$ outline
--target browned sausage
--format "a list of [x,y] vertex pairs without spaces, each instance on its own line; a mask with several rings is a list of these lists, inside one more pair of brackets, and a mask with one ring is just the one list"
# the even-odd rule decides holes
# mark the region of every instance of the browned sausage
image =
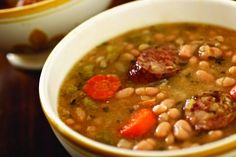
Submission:
[[177,64],[177,56],[175,50],[168,47],[162,47],[160,48],[150,48],[143,51],[141,53],[137,58],[136,62],[134,63],[129,71],[129,75],[132,81],[139,83],[146,83],[150,82],[164,78],[174,75],[179,69],[179,67]]
[[223,128],[227,126],[236,119],[236,102],[233,101],[228,93],[223,92],[219,91],[209,91],[197,96],[192,97],[192,98],[187,100],[184,107],[186,119],[194,126],[196,130],[211,130]]

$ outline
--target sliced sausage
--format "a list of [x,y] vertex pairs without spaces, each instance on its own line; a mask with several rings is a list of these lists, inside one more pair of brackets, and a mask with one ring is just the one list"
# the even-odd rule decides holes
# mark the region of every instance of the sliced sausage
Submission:
[[196,130],[213,130],[223,128],[227,126],[236,119],[236,102],[233,101],[228,93],[223,92],[219,91],[211,91],[195,96],[190,99],[187,100],[184,107],[185,115],[186,119],[194,126]]
[[150,48],[143,50],[139,56],[138,56],[136,61],[132,66],[129,72],[129,75],[132,81],[139,83],[146,83],[150,82],[164,78],[169,77],[173,75],[180,69],[177,63],[178,56],[177,55],[176,50],[170,48],[165,46],[166,47],[154,48]]

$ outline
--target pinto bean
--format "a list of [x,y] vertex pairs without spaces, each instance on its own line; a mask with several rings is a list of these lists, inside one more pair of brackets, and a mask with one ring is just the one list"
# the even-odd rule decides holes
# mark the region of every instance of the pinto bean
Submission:
[[116,98],[120,99],[130,97],[134,92],[134,88],[130,87],[126,88],[125,88],[117,92],[115,96],[116,96]]
[[185,120],[178,120],[174,125],[174,135],[177,139],[181,140],[185,140],[190,138],[193,132],[191,127],[189,123]]
[[154,135],[159,138],[163,138],[167,136],[171,130],[171,125],[167,122],[161,122],[157,127],[155,131],[155,134]]
[[211,82],[215,80],[213,79],[215,79],[213,75],[204,70],[197,70],[196,72],[196,76],[198,80],[205,82]]
[[156,141],[153,139],[150,138],[143,140],[137,143],[133,148],[133,150],[153,150],[154,149],[156,145]]

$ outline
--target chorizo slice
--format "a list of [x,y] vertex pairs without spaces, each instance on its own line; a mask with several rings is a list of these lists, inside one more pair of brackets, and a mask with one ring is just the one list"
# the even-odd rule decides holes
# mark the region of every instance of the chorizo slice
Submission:
[[146,83],[153,82],[153,81],[169,77],[173,75],[180,69],[177,63],[178,58],[177,57],[176,53],[177,54],[175,50],[168,47],[162,47],[158,48],[151,48],[143,50],[135,62],[131,67],[129,71],[129,75],[131,79],[133,82],[142,83]]
[[188,121],[195,127],[195,130],[209,130],[220,129],[226,127],[232,122],[236,119],[236,102],[233,101],[228,93],[223,92],[219,91],[209,91],[196,96],[194,96],[190,99],[187,99],[184,108],[185,116]]

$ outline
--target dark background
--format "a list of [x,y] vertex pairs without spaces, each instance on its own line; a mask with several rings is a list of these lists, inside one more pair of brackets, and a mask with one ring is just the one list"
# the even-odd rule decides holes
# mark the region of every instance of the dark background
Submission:
[[[0,52],[0,157],[65,157],[69,156],[68,154],[59,142],[53,133],[43,113],[40,105],[38,89],[40,73],[40,71],[26,71],[12,67],[6,59],[6,56],[4,52]],[[111,6],[115,6],[122,3],[126,2],[131,0],[114,0]]]

